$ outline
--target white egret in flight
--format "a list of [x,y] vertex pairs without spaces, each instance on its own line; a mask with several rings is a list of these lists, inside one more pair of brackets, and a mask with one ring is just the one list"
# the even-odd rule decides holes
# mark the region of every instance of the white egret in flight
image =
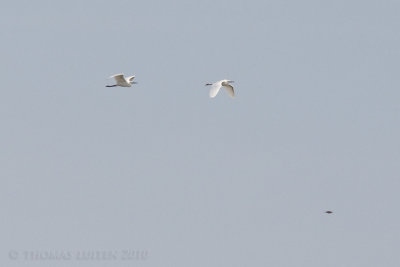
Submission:
[[136,84],[137,83],[133,81],[135,77],[136,76],[130,76],[125,78],[123,74],[115,74],[117,75],[110,76],[110,78],[114,78],[116,82],[116,84],[112,85],[106,85],[106,87],[114,87],[118,86],[125,87],[131,87],[132,84]]
[[229,83],[233,83],[235,81],[227,80],[220,80],[220,81],[213,83],[207,83],[206,86],[210,85],[211,87],[209,94],[210,98],[214,98],[218,93],[221,87],[224,87],[227,91],[231,97],[234,97],[234,89],[232,85]]

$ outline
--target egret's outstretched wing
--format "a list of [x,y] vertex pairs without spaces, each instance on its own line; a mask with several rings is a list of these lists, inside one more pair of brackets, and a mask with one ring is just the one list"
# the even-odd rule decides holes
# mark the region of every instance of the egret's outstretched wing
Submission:
[[231,97],[234,97],[235,93],[234,95],[234,89],[232,85],[228,84],[226,85],[224,85],[224,87],[227,91]]
[[209,96],[210,98],[214,98],[218,93],[222,85],[220,80],[219,82],[217,82],[211,85],[211,88],[209,92]]
[[130,76],[126,78],[128,79],[127,80],[131,83],[132,83],[135,77],[136,76]]
[[112,76],[109,78],[114,78],[117,83],[118,84],[123,83],[121,84],[126,83],[126,81],[123,74],[117,74]]

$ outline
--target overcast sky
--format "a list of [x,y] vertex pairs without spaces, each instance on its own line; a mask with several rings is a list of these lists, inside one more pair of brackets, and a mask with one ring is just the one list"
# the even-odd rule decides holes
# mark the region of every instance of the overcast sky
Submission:
[[[3,218],[0,222],[0,266],[125,266],[222,267],[264,266],[350,267],[400,267],[399,189],[400,185],[400,18],[400,2],[363,0],[311,1],[280,0],[252,1],[226,0],[176,1],[91,1],[73,0],[63,1],[5,1],[0,10],[1,47],[0,150],[0,206]],[[204,83],[233,79],[237,97],[233,99],[223,90],[212,100]],[[112,80],[107,77],[117,73],[136,76],[137,84],[130,88],[105,88]],[[78,254],[96,252],[113,254],[108,258],[80,259]],[[126,250],[147,254],[141,259],[124,259]],[[50,254],[65,254],[64,258],[50,259]]]

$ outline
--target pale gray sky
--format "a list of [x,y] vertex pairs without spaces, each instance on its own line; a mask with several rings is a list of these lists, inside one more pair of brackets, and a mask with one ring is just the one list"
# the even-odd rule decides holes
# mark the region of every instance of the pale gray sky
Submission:
[[[400,267],[399,189],[400,185],[400,75],[400,1],[293,1],[241,1],[237,0],[171,1],[29,1],[4,2],[0,11],[2,94],[0,101],[1,130],[0,207],[4,217],[0,224],[0,266],[132,266],[215,267],[228,266],[387,267]],[[234,80],[237,97],[232,100],[224,90],[214,99],[208,99],[208,88],[203,84],[227,78]],[[138,84],[130,88],[105,88],[109,76],[121,72],[130,75],[135,74]],[[117,254],[114,259],[78,260],[77,253],[103,251]],[[124,250],[145,250],[148,254],[145,260],[123,260]],[[70,259],[46,259],[46,253],[70,253]],[[42,253],[44,259],[31,259],[26,253]],[[324,210],[334,210],[333,215],[325,214]]]

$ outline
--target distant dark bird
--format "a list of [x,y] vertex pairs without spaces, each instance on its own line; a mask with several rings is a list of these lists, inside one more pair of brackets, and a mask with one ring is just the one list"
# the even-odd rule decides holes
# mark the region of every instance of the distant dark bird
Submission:
[[325,211],[325,213],[330,214],[334,213],[333,212],[329,210],[327,211]]

